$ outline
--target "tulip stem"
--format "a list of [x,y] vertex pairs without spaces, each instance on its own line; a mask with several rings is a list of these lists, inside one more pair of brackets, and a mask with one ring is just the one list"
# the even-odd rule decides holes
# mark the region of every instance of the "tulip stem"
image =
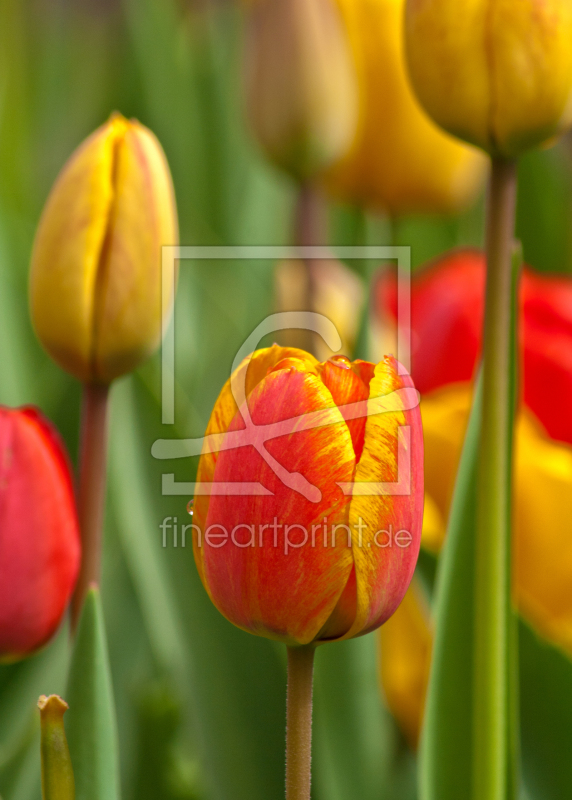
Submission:
[[512,419],[511,408],[512,262],[516,193],[516,163],[493,158],[487,209],[487,270],[483,352],[483,409],[478,471],[478,499],[475,580],[475,607],[473,800],[505,800],[507,785],[508,731],[508,649],[510,597],[510,520]]
[[[323,245],[326,238],[324,230],[325,226],[323,201],[318,192],[310,182],[300,186],[296,203],[294,227],[294,238],[296,247],[307,247]],[[315,311],[315,272],[313,259],[303,259],[305,278],[304,283],[304,295],[301,311]],[[304,331],[304,349],[315,354],[316,349],[315,342],[316,335],[310,331]]]
[[313,666],[315,649],[312,644],[299,647],[288,647],[287,727],[286,732],[286,800],[310,800],[311,770],[312,707]]
[[78,510],[82,542],[82,555],[80,571],[72,603],[72,632],[76,631],[84,599],[91,584],[99,584],[100,577],[102,533],[105,502],[107,466],[107,438],[109,399],[109,386],[97,384],[84,384],[80,439]]

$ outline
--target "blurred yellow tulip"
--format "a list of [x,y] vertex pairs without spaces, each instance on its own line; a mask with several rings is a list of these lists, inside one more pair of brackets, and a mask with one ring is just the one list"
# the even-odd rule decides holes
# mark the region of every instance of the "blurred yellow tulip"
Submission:
[[381,675],[382,687],[388,707],[397,721],[410,746],[414,749],[417,745],[421,728],[430,666],[433,637],[428,608],[419,585],[414,579],[397,611],[380,629],[379,638],[381,661]]
[[[514,550],[513,570],[515,599],[520,612],[536,631],[572,657],[572,594],[569,589],[572,572],[572,447],[550,439],[530,412],[524,411],[518,416],[515,439],[515,476],[513,546]],[[430,657],[432,634],[429,617],[417,591],[410,591],[392,619],[382,627],[380,634],[382,651],[381,668],[383,688],[390,708],[409,742],[415,744],[419,735],[425,695],[421,688],[426,684]],[[425,459],[426,516],[424,520],[422,545],[431,550],[436,550],[445,537],[445,526],[471,403],[471,387],[467,384],[455,384],[423,396],[421,403]],[[437,510],[427,515],[427,509],[435,506]],[[442,523],[441,531],[436,528],[440,519]]]
[[162,318],[171,309],[175,288],[172,282],[161,287],[161,246],[178,244],[178,227],[174,193],[168,165],[161,147],[154,135],[144,126],[114,113],[109,121],[93,133],[71,156],[58,177],[45,206],[37,231],[31,265],[30,290],[31,315],[37,335],[47,351],[63,368],[84,382],[107,383],[135,368],[157,348],[161,337]]
[[310,180],[347,150],[354,134],[357,117],[357,93],[355,73],[344,29],[334,0],[254,0],[246,8],[245,75],[246,106],[251,127],[264,151],[271,161],[302,181]]
[[487,160],[481,153],[461,143],[439,129],[421,108],[414,95],[407,76],[403,48],[403,24],[404,0],[338,0],[348,34],[357,72],[359,87],[360,119],[351,149],[328,171],[325,188],[338,197],[394,214],[455,212],[471,202],[481,187],[487,166]]
[[412,84],[422,105],[434,120],[450,133],[481,147],[494,156],[514,157],[556,135],[572,124],[572,0],[458,0],[406,0],[406,50]]

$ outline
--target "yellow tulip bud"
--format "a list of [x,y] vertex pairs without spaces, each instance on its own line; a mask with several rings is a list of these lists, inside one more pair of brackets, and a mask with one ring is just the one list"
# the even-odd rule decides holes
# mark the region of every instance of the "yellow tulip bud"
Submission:
[[162,148],[153,134],[139,123],[114,114],[109,121],[93,133],[72,155],[61,171],[45,206],[35,239],[30,278],[31,315],[37,335],[48,352],[63,368],[83,381],[106,383],[132,370],[155,350],[160,341],[162,316],[172,305],[175,286],[161,286],[161,246],[177,244],[178,232],[175,201],[170,173]]
[[246,15],[245,80],[247,110],[253,130],[267,156],[276,164],[300,180],[311,179],[343,153],[351,143],[357,119],[357,93],[353,64],[338,10],[331,0],[254,0]]
[[404,0],[338,0],[348,34],[358,76],[360,119],[351,149],[329,172],[326,178],[326,187],[333,195],[393,214],[454,212],[470,203],[475,197],[483,182],[487,161],[481,153],[457,141],[437,127],[420,106],[412,91],[406,69],[403,41],[403,22]]
[[481,147],[494,156],[512,158],[563,131],[572,121],[572,3],[568,0],[463,0],[406,0],[406,47],[411,79],[420,102],[435,121],[452,134]]

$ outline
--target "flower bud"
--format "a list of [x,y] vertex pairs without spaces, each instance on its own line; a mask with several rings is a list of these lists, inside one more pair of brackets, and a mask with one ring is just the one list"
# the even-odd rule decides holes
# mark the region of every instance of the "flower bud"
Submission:
[[512,158],[565,130],[572,122],[572,8],[568,0],[473,0],[461,4],[456,0],[407,0],[405,25],[407,58],[413,87],[423,107],[436,122],[453,135],[481,147],[492,155]]
[[326,175],[326,187],[330,193],[344,199],[392,214],[457,212],[475,199],[484,179],[487,163],[484,155],[454,139],[437,127],[420,106],[412,91],[406,69],[403,40],[403,0],[337,0],[343,16],[356,66],[359,91],[359,121],[353,143],[348,153],[333,165]]
[[33,652],[49,640],[59,625],[73,590],[79,566],[80,541],[71,476],[65,451],[56,431],[40,413],[32,408],[12,409],[0,407],[0,660],[15,660]]
[[46,696],[42,695],[38,701],[41,717],[42,790],[43,800],[75,800],[75,786],[72,765],[64,727],[63,716],[68,709],[68,704],[57,695]]
[[[194,552],[199,573],[214,604],[232,623],[250,632],[293,645],[357,636],[377,628],[391,616],[403,598],[415,568],[421,534],[423,498],[423,450],[417,394],[408,375],[399,373],[397,361],[388,356],[377,365],[338,356],[321,363],[304,351],[276,346],[256,352],[242,363],[222,391],[211,416],[197,478],[200,486],[217,486],[213,494],[196,494],[194,509]],[[233,394],[242,386],[246,399],[238,411]],[[249,486],[261,486],[255,499]],[[247,488],[241,495],[237,481]]]
[[114,114],[107,123],[93,133],[74,153],[63,168],[51,192],[40,220],[33,251],[30,282],[31,315],[37,335],[48,352],[60,366],[83,381],[106,383],[134,369],[156,349],[161,338],[162,314],[168,314],[173,301],[175,285],[161,285],[161,246],[177,244],[178,234],[175,201],[169,169],[162,149],[153,134],[139,123]]
[[354,133],[357,115],[355,74],[348,45],[338,11],[332,0],[254,0],[246,10],[245,87],[247,111],[253,131],[266,154],[274,163],[300,180],[308,180],[314,177],[347,149]]

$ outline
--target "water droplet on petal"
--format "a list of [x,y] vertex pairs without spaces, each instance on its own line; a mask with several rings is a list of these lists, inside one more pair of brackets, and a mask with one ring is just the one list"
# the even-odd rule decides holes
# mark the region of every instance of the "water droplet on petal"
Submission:
[[328,360],[333,364],[338,367],[345,369],[351,369],[351,361],[347,356],[343,355],[334,355]]
[[189,515],[193,516],[194,510],[194,499],[192,499],[188,502],[187,507],[187,511],[189,514]]

